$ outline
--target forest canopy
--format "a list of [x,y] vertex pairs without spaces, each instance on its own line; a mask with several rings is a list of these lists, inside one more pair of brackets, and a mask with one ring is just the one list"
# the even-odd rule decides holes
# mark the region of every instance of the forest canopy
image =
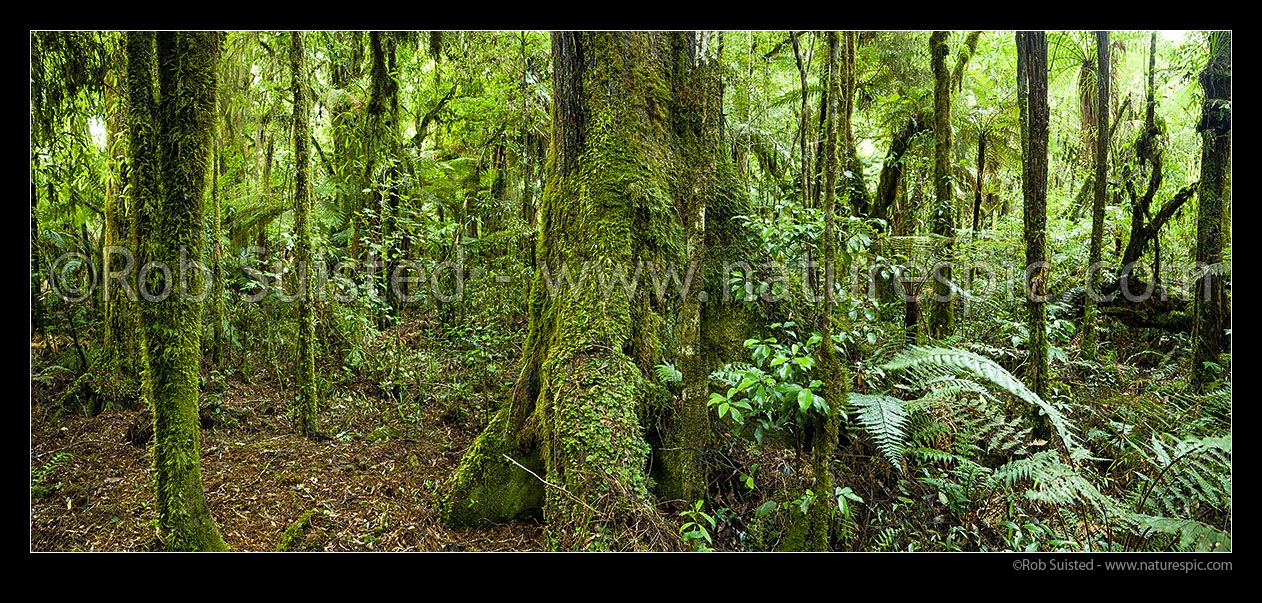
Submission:
[[32,31],[30,35],[30,550],[452,551],[467,550],[1202,552],[1231,550],[1231,31],[991,31],[196,31]]

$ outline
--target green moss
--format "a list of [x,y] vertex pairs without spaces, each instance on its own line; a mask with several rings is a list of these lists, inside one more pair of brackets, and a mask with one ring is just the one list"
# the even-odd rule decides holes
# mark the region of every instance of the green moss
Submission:
[[785,524],[780,542],[777,547],[777,551],[800,551],[817,550],[812,548],[812,515],[808,513],[802,513],[794,509],[781,511]]
[[512,519],[541,515],[544,495],[544,484],[538,479],[503,457],[506,453],[522,465],[540,475],[544,469],[538,452],[522,453],[507,440],[513,435],[506,429],[510,423],[510,408],[506,406],[498,411],[488,426],[475,440],[463,457],[460,464],[440,498],[440,516],[448,526],[472,526],[493,524]]
[[[694,87],[692,62],[684,53],[684,34],[596,33],[554,33],[554,51],[569,90],[559,91],[553,109],[554,135],[539,206],[538,261],[554,272],[546,282],[541,270],[535,277],[529,299],[530,325],[521,374],[510,408],[501,411],[466,455],[442,503],[449,520],[493,521],[522,505],[513,495],[507,505],[493,499],[503,489],[483,493],[481,484],[503,484],[512,477],[496,455],[538,449],[541,476],[554,486],[541,493],[544,513],[558,548],[635,548],[659,542],[658,533],[679,540],[654,509],[647,466],[651,449],[645,435],[650,416],[669,423],[675,413],[670,393],[645,377],[656,363],[676,360],[689,347],[703,360],[690,374],[706,375],[724,352],[740,350],[743,327],[735,319],[707,332],[692,328],[699,314],[682,307],[665,272],[671,265],[683,280],[687,252],[701,252],[708,259],[700,279],[712,296],[725,276],[709,258],[712,246],[722,247],[713,258],[746,257],[748,239],[734,217],[750,213],[734,182],[729,153],[708,138],[696,109],[718,101],[717,77],[712,90]],[[636,295],[628,298],[617,284],[607,296],[601,282],[618,282],[612,269],[619,265],[630,276],[638,264],[645,267]],[[576,281],[585,264],[590,271],[583,287],[549,287],[563,262]],[[649,266],[667,286],[665,299],[656,299]],[[741,305],[737,303],[718,310],[703,309],[702,324]],[[704,238],[697,230],[698,203],[706,203]],[[697,195],[695,183],[708,177],[707,195]],[[710,341],[722,341],[723,353],[710,353]],[[682,436],[695,451],[695,434]]]
[[[137,209],[134,230],[139,233],[138,264],[156,260],[176,268],[184,260],[201,258],[205,240],[203,194],[206,182],[210,134],[213,129],[219,42],[219,33],[134,32],[128,33],[129,124],[134,203]],[[153,404],[153,442],[155,499],[161,539],[169,550],[227,550],[205,502],[200,469],[199,383],[201,322],[200,279],[191,278],[192,289],[183,294],[179,283],[166,283],[172,294],[158,302],[140,304],[145,396]],[[163,291],[159,271],[152,271],[148,291]]]
[[308,510],[302,514],[299,518],[288,526],[282,536],[281,541],[277,546],[276,551],[280,552],[304,550],[304,537],[309,526],[314,512],[313,510]]
[[806,494],[805,489],[775,492],[769,501],[775,505],[770,511],[756,514],[749,523],[745,543],[752,551],[814,551],[827,550],[830,525],[832,521],[832,506],[826,498],[818,497],[804,513],[798,503]]

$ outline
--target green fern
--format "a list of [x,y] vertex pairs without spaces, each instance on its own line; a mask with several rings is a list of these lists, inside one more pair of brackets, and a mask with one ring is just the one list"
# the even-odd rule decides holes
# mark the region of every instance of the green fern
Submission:
[[1033,392],[999,365],[987,358],[966,350],[913,346],[883,367],[890,371],[930,366],[943,368],[954,372],[981,377],[1020,399],[1041,409],[1065,445],[1073,460],[1091,459],[1089,452],[1078,443],[1074,435],[1075,429],[1060,411]]
[[1056,505],[1070,505],[1076,503],[1087,503],[1103,514],[1117,509],[1116,502],[1102,493],[1078,470],[1063,463],[1057,451],[1046,450],[1024,458],[1014,460],[996,469],[994,478],[1012,487],[1021,482],[1032,482],[1032,486],[1025,491],[1026,497],[1033,501]]
[[858,409],[859,417],[869,435],[872,436],[881,452],[895,467],[902,471],[903,467],[902,461],[903,445],[908,416],[901,400],[890,396],[858,394],[851,393],[848,401]]
[[1141,532],[1148,533],[1154,532],[1168,535],[1178,540],[1173,543],[1176,549],[1183,551],[1210,552],[1232,550],[1232,540],[1230,534],[1210,525],[1196,520],[1151,516],[1136,514],[1129,517]]
[[675,368],[671,363],[665,363],[655,366],[656,374],[663,383],[676,383],[682,381],[682,373]]

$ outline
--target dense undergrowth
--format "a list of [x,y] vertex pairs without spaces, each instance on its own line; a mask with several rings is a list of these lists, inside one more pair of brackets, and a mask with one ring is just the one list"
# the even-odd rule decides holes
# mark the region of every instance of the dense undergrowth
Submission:
[[[970,267],[1025,266],[1026,232],[1020,209],[1021,154],[1009,38],[985,33],[968,69],[1004,77],[961,75],[956,83],[955,236],[925,234],[937,214],[931,196],[933,129],[917,125],[932,93],[923,32],[867,32],[858,36],[853,139],[860,141],[843,179],[876,185],[897,164],[885,217],[847,207],[853,192],[840,186],[836,241],[839,281],[830,342],[818,333],[822,305],[798,299],[825,286],[794,263],[821,256],[826,218],[806,173],[823,149],[807,148],[821,86],[809,83],[826,49],[807,32],[745,32],[717,45],[726,66],[723,145],[738,173],[741,213],[720,234],[746,233],[728,247],[753,250],[751,263],[715,279],[746,313],[715,330],[749,332],[732,356],[698,373],[708,416],[701,459],[706,480],[701,498],[652,500],[674,548],[728,551],[803,550],[820,515],[832,523],[825,546],[836,551],[1230,551],[1232,547],[1232,367],[1230,351],[1195,368],[1190,302],[1143,326],[1110,309],[1095,324],[1096,354],[1084,354],[1082,293],[1093,228],[1083,213],[1088,169],[1077,115],[1058,115],[1046,203],[1048,390],[1032,392],[1031,329],[1022,275]],[[392,303],[377,295],[338,296],[348,289],[380,287],[380,274],[358,281],[335,274],[324,283],[314,319],[319,434],[297,436],[297,309],[285,292],[298,239],[289,202],[296,159],[289,151],[281,33],[247,32],[226,38],[225,80],[242,91],[225,97],[213,202],[225,215],[207,227],[226,253],[204,259],[223,275],[222,309],[208,301],[203,311],[198,397],[207,500],[229,546],[238,550],[536,550],[565,540],[558,527],[527,518],[496,526],[444,527],[440,499],[475,437],[535,382],[521,383],[531,318],[545,293],[530,290],[547,236],[535,205],[547,193],[553,95],[550,40],[544,33],[483,32],[377,35],[320,33],[317,101],[330,119],[311,136],[326,143],[314,187],[319,263],[364,269],[370,260],[414,255],[425,275],[417,301]],[[120,311],[96,294],[72,303],[52,292],[51,268],[87,283],[99,268],[82,261],[45,265],[76,254],[94,258],[109,239],[96,199],[124,199],[112,183],[120,164],[92,131],[115,100],[83,73],[118,75],[121,37],[40,35],[39,77],[76,84],[41,101],[32,182],[31,494],[33,550],[159,550],[151,479],[153,414],[142,390],[137,338],[126,342],[111,322]],[[1139,100],[1152,51],[1119,56],[1119,88],[1129,87],[1112,150],[1115,163],[1104,218],[1103,281],[1115,281],[1137,202],[1133,187],[1149,170],[1136,148],[1148,144]],[[1194,184],[1200,148],[1194,111],[1198,92],[1192,73],[1205,61],[1200,39],[1162,44],[1160,131],[1167,171],[1152,190],[1161,200]],[[610,356],[639,363],[632,409],[653,449],[638,476],[660,476],[670,435],[660,418],[687,396],[685,360],[672,342],[650,361],[608,348]],[[891,277],[917,275],[949,253],[959,264],[954,334],[935,339],[926,335],[927,285],[916,306],[890,295]],[[1154,233],[1132,276],[1180,296],[1176,262],[1197,256],[1197,217],[1188,204]],[[1052,101],[1077,105],[1088,36],[1064,31],[1053,36]],[[405,126],[390,142],[363,134],[386,104],[377,85],[401,73]],[[834,482],[823,492],[812,456],[822,423],[838,411],[841,441],[824,462]],[[825,346],[836,346],[849,392],[840,408],[829,408],[820,361]],[[651,307],[670,324],[632,325],[637,337],[678,340],[682,311],[659,297]],[[1213,275],[1230,277],[1231,241],[1225,239]],[[379,59],[377,82],[367,70],[365,51]],[[901,131],[904,156],[884,155]],[[1188,384],[1197,369],[1212,375],[1208,384]],[[1127,32],[1118,51],[1146,40]],[[615,228],[606,216],[572,216]],[[254,275],[275,286],[261,296]],[[676,229],[672,207],[661,221]],[[33,89],[61,90],[41,79]]]

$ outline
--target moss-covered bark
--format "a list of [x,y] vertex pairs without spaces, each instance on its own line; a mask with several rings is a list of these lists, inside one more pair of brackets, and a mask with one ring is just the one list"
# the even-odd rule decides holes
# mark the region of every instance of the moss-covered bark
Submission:
[[852,125],[854,98],[857,80],[858,32],[846,31],[841,36],[838,59],[839,84],[835,92],[838,104],[837,116],[838,126],[838,140],[841,169],[840,179],[846,196],[855,215],[860,216],[868,216],[871,212],[871,200],[864,178],[863,166],[857,152]]
[[201,280],[194,275],[182,284],[178,271],[182,259],[201,258],[205,240],[203,195],[206,182],[209,144],[213,123],[219,43],[219,33],[135,32],[128,34],[128,73],[133,187],[142,262],[159,261],[173,268],[167,276],[156,270],[149,272],[149,292],[171,291],[161,300],[143,302],[141,316],[147,396],[154,410],[154,480],[159,531],[165,547],[172,550],[226,550],[226,546],[211,517],[203,494],[199,456],[198,385],[201,319]]
[[440,513],[447,524],[457,526],[479,526],[532,516],[542,516],[545,485],[539,479],[545,470],[537,448],[531,447],[523,452],[516,444],[511,421],[510,407],[505,406],[500,409],[489,424],[465,453],[452,479],[452,486],[440,495]]
[[[836,195],[835,191],[838,178],[839,106],[832,106],[829,111],[825,154],[826,160],[824,202],[824,242],[825,284],[821,310],[819,314],[819,326],[822,342],[818,348],[819,365],[823,384],[822,393],[828,407],[828,416],[814,416],[811,461],[816,494],[822,498],[811,506],[805,548],[811,550],[827,550],[830,545],[834,508],[825,501],[833,492],[832,458],[839,436],[839,414],[847,398],[847,381],[832,341],[833,314],[836,302],[832,282],[837,259],[835,227]],[[840,42],[838,32],[828,32],[830,54],[829,85],[833,98],[840,98],[839,90],[841,77],[838,59]]]
[[[935,204],[932,222],[932,233],[946,237],[953,237],[955,213],[951,172],[951,154],[952,136],[951,121],[950,76],[945,60],[949,52],[949,31],[935,31],[930,37],[930,52],[934,77],[934,160],[933,177]],[[944,248],[945,260],[935,271],[928,323],[928,334],[935,338],[945,337],[954,331],[954,301],[957,297],[951,284],[952,278],[953,245],[949,243]]]
[[[101,277],[101,302],[104,313],[102,349],[85,372],[61,401],[61,406],[68,409],[85,402],[90,415],[102,412],[107,401],[119,402],[136,399],[135,359],[138,353],[138,339],[135,335],[136,330],[135,275],[139,267],[129,253],[131,246],[132,228],[126,201],[123,196],[126,176],[126,145],[120,144],[127,133],[127,109],[125,74],[123,69],[111,67],[106,74],[105,103],[106,148],[109,154],[103,208],[101,259],[104,271]],[[106,49],[121,54],[122,44],[111,40]]]
[[[1029,323],[1029,371],[1027,380],[1038,396],[1045,396],[1048,379],[1048,367],[1046,331],[1046,303],[1049,268],[1046,246],[1046,204],[1049,122],[1047,45],[1045,32],[1022,32],[1018,37],[1018,51],[1023,58],[1028,90],[1028,118],[1029,146],[1024,161],[1023,181],[1026,257],[1025,286],[1027,295]],[[1050,439],[1050,429],[1045,416],[1034,416],[1036,438]]]
[[[707,258],[706,231],[707,201],[716,195],[719,159],[722,147],[720,135],[722,116],[719,63],[704,53],[678,53],[671,83],[674,93],[673,130],[680,169],[673,186],[686,241],[685,255],[688,264],[704,270]],[[670,426],[662,458],[665,479],[659,492],[665,498],[678,498],[689,501],[705,498],[707,482],[702,450],[709,442],[710,427],[708,406],[709,372],[702,349],[701,328],[703,299],[699,293],[687,296],[682,302],[679,318],[679,361],[683,386],[682,395]]]
[[[1212,32],[1209,38],[1210,60],[1200,75],[1204,96],[1201,121],[1197,125],[1202,137],[1201,177],[1198,190],[1199,198],[1196,262],[1211,265],[1222,262],[1224,199],[1229,199],[1227,188],[1230,164],[1231,142],[1231,67],[1232,31]],[[1217,362],[1225,337],[1224,311],[1226,307],[1225,276],[1207,273],[1195,288],[1196,310],[1195,343],[1191,381],[1199,386],[1214,379],[1214,373],[1205,366],[1205,362]]]
[[905,155],[918,135],[930,131],[933,125],[932,117],[926,112],[920,112],[911,116],[893,136],[884,161],[873,200],[871,217],[888,220],[892,220],[891,214],[902,179]]
[[[1094,191],[1092,210],[1092,230],[1088,263],[1088,280],[1085,286],[1094,291],[1096,269],[1102,258],[1104,211],[1107,200],[1107,178],[1108,170],[1107,159],[1109,138],[1108,107],[1110,93],[1109,40],[1107,31],[1096,31],[1097,58],[1095,98],[1097,106],[1095,112],[1096,121],[1094,125],[1095,135],[1091,137],[1095,143],[1092,180]],[[1083,357],[1088,360],[1094,360],[1096,352],[1095,322],[1097,306],[1094,295],[1086,295],[1081,346]]]
[[[682,33],[565,33],[553,33],[553,134],[538,213],[538,271],[529,300],[530,325],[521,372],[513,397],[466,455],[444,498],[448,522],[468,524],[507,518],[530,508],[520,471],[501,459],[504,453],[525,464],[537,456],[547,483],[541,507],[558,548],[669,548],[679,545],[673,531],[659,517],[650,488],[649,461],[652,456],[663,478],[657,489],[662,498],[704,496],[704,447],[709,430],[703,378],[719,354],[739,345],[745,333],[740,313],[728,312],[730,320],[709,322],[708,317],[740,305],[705,300],[701,285],[723,281],[716,266],[744,250],[743,234],[731,219],[748,208],[731,182],[730,153],[723,152],[717,68],[705,37]],[[684,396],[671,404],[651,368],[662,361],[680,361],[688,382]],[[695,274],[682,300],[672,287],[659,299],[647,282],[650,270],[663,277],[671,269],[685,282],[690,268]],[[576,276],[586,264],[590,275],[578,285],[548,286],[564,264]],[[643,281],[630,297],[619,284],[615,266],[630,279],[641,265]],[[646,432],[654,428],[653,441],[675,450],[652,450]],[[513,491],[520,493],[506,498],[477,493]]]
[[307,87],[304,32],[294,30],[291,34],[290,60],[294,109],[293,114],[293,143],[296,161],[294,224],[296,237],[295,248],[296,268],[300,289],[297,295],[297,347],[296,366],[298,390],[298,414],[302,433],[309,437],[317,435],[317,396],[314,371],[315,367],[314,290],[311,211],[313,206],[310,172],[311,161],[310,102]]
[[[400,210],[398,160],[401,154],[398,132],[399,118],[398,83],[392,74],[397,72],[397,41],[394,33],[374,31],[369,33],[371,94],[367,107],[368,135],[366,154],[367,158],[363,175],[364,180],[372,185],[371,199],[377,202],[373,210],[377,217],[374,238],[380,257],[379,288],[396,315],[401,303],[391,284],[391,277],[399,260],[397,224]],[[378,327],[385,328],[389,320],[384,312],[378,316]]]

